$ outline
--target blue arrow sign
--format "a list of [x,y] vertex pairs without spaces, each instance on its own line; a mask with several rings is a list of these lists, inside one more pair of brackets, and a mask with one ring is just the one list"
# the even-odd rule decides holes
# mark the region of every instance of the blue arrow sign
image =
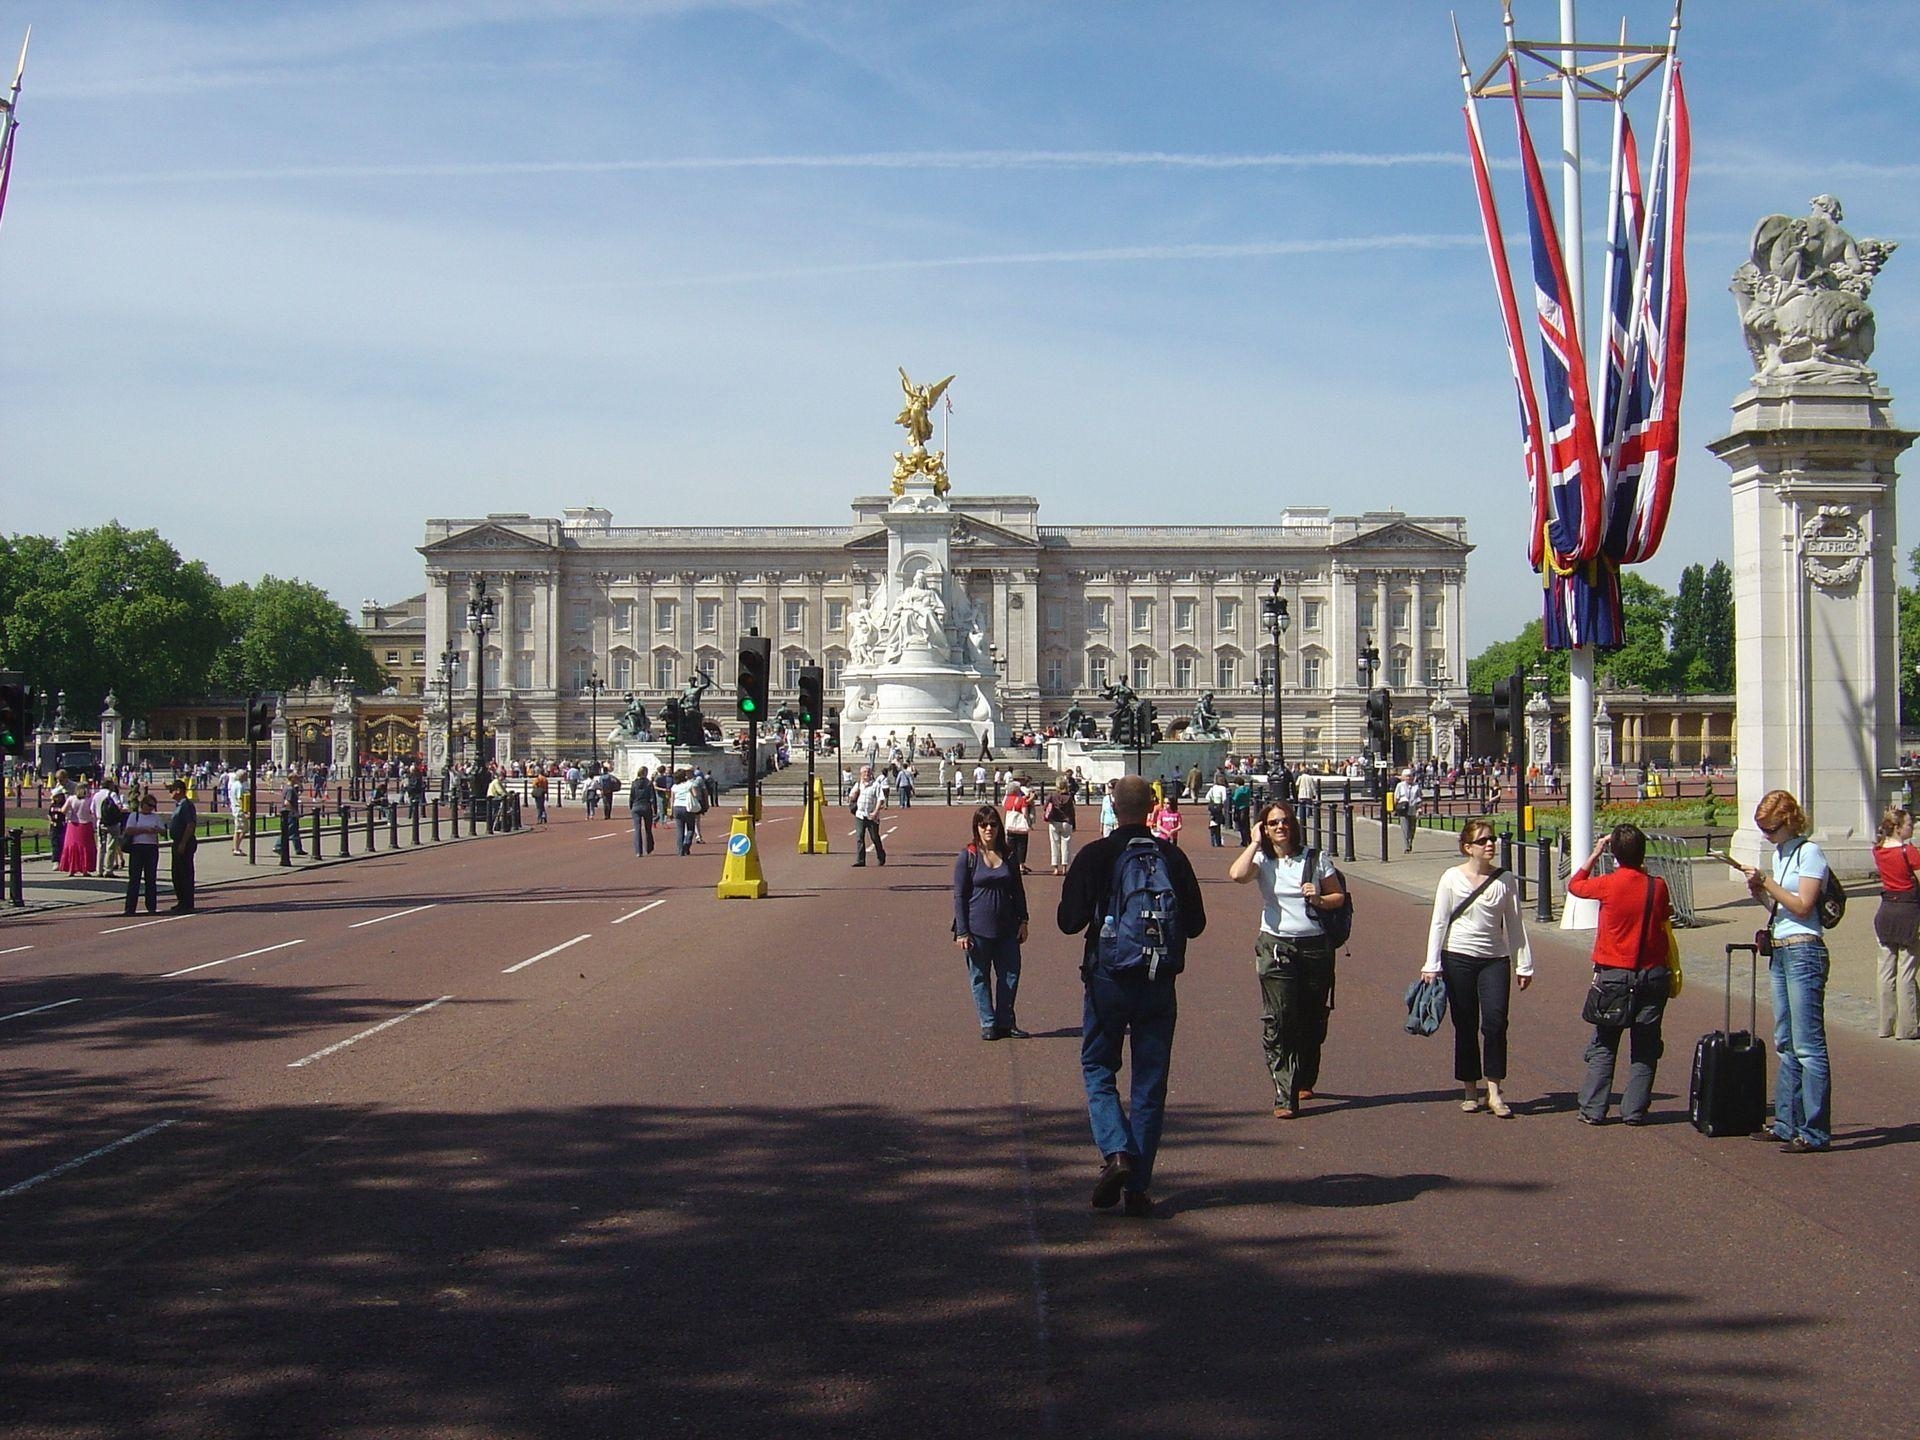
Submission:
[[730,852],[736,856],[745,856],[752,850],[752,838],[745,834],[735,834],[729,838],[728,845]]

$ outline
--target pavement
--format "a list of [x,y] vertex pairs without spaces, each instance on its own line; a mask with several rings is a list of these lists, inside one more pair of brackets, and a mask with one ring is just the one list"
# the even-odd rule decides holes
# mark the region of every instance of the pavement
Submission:
[[1232,850],[1190,845],[1211,921],[1189,950],[1154,1220],[1131,1222],[1087,1205],[1095,1172],[1078,1067],[1078,944],[1051,927],[1059,880],[1037,873],[1018,1019],[1033,1039],[982,1045],[948,923],[951,867],[969,812],[922,806],[887,817],[889,864],[853,870],[840,811],[827,857],[795,854],[796,811],[772,808],[758,831],[770,897],[717,901],[724,822],[692,857],[633,855],[624,818],[590,822],[571,807],[549,827],[212,885],[195,916],[124,919],[112,900],[0,918],[0,1436],[12,1437],[802,1437],[1493,1437],[1912,1437],[1912,1357],[1920,1348],[1910,1208],[1920,1174],[1919,1048],[1836,1029],[1837,1140],[1824,1156],[1697,1134],[1683,1119],[1690,1040],[1720,1022],[1718,990],[1695,984],[1672,1007],[1652,1126],[1576,1125],[1588,937],[1536,927],[1537,984],[1514,998],[1509,1121],[1459,1112],[1448,1039],[1404,1035],[1402,993],[1420,962],[1433,880],[1455,852],[1437,833],[1409,856],[1349,865],[1358,903],[1319,1094],[1296,1121],[1275,1121],[1260,1051],[1252,892],[1223,879]]

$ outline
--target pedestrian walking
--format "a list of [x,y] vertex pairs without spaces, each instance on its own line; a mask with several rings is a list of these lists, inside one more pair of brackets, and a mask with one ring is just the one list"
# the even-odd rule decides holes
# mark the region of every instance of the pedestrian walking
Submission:
[[1400,778],[1393,791],[1393,806],[1403,834],[1403,853],[1411,853],[1418,814],[1424,799],[1424,793],[1412,768],[1405,768],[1401,773]]
[[590,820],[597,817],[601,794],[597,777],[589,777],[585,783],[584,805],[586,818]]
[[1072,838],[1076,825],[1076,810],[1071,777],[1064,775],[1059,778],[1056,789],[1048,798],[1043,808],[1042,817],[1048,831],[1051,869],[1053,875],[1065,875],[1069,864]]
[[102,776],[95,800],[98,849],[96,876],[107,877],[117,873],[125,854],[123,828],[131,813],[130,803],[122,795],[119,783],[112,774]]
[[1497,839],[1491,823],[1473,819],[1462,830],[1458,847],[1465,861],[1443,873],[1436,889],[1422,982],[1444,984],[1454,1033],[1454,1076],[1464,1086],[1460,1109],[1472,1114],[1484,1107],[1498,1118],[1511,1118],[1513,1112],[1501,1090],[1507,1076],[1507,1035],[1511,985],[1523,991],[1532,983],[1533,969],[1529,943],[1520,909],[1517,880],[1495,861]]
[[1153,813],[1150,820],[1150,828],[1157,837],[1177,847],[1182,828],[1182,819],[1177,796],[1170,794]]
[[[1056,916],[1064,934],[1086,933],[1081,968],[1084,990],[1081,1062],[1092,1133],[1103,1163],[1091,1197],[1094,1208],[1110,1208],[1123,1200],[1128,1216],[1147,1217],[1154,1211],[1150,1191],[1163,1123],[1177,1010],[1175,987],[1188,941],[1202,934],[1207,923],[1202,894],[1189,862],[1177,848],[1156,840],[1146,828],[1152,789],[1138,776],[1124,776],[1109,784],[1117,821],[1114,833],[1084,847],[1069,867]],[[1130,1056],[1130,1105],[1120,1104],[1117,1079],[1125,1050]]]
[[1100,823],[1103,838],[1111,836],[1118,823],[1113,804],[1112,785],[1110,781],[1103,791],[1100,812]]
[[141,797],[136,810],[128,816],[124,826],[128,863],[124,913],[130,916],[136,913],[136,901],[143,891],[148,914],[157,913],[157,870],[160,841],[164,832],[164,826],[158,815],[154,797],[149,792]]
[[1016,1024],[1015,1004],[1021,968],[1021,949],[1029,934],[1029,918],[1021,871],[1010,855],[1003,821],[996,807],[983,805],[974,812],[970,839],[957,856],[953,872],[955,945],[965,952],[982,1040],[1029,1037]]
[[886,859],[878,818],[885,808],[885,787],[875,778],[873,766],[864,765],[852,799],[852,810],[857,826],[857,848],[853,868],[865,867],[867,847],[870,839],[879,865],[885,867]]
[[1022,874],[1030,873],[1026,864],[1032,828],[1033,810],[1032,798],[1021,782],[1009,774],[1006,795],[1003,805],[1008,852],[1012,861]]
[[530,787],[538,826],[548,824],[547,806],[549,790],[549,781],[547,776],[543,773],[535,776]]
[[1765,933],[1769,941],[1778,1068],[1774,1123],[1756,1134],[1783,1142],[1790,1153],[1814,1153],[1829,1149],[1832,1129],[1830,1059],[1824,1023],[1825,992],[1830,964],[1819,903],[1829,868],[1822,849],[1804,836],[1811,824],[1792,793],[1778,789],[1764,794],[1753,815],[1756,826],[1775,848],[1769,872],[1742,866],[1751,896],[1770,905]]
[[1319,912],[1339,908],[1346,898],[1342,883],[1325,852],[1307,856],[1301,826],[1290,805],[1275,801],[1260,807],[1255,837],[1230,866],[1227,877],[1237,884],[1256,883],[1263,903],[1254,952],[1262,1002],[1262,1044],[1274,1092],[1274,1118],[1297,1119],[1302,1101],[1314,1097],[1334,994],[1335,957]]
[[647,767],[643,765],[637,771],[629,787],[628,804],[632,822],[636,857],[652,854],[654,847],[653,827],[657,814],[657,797]]
[[[1630,1070],[1619,1104],[1623,1124],[1646,1124],[1658,1062],[1663,1052],[1662,1022],[1670,988],[1666,926],[1673,913],[1664,880],[1644,872],[1646,838],[1636,825],[1622,824],[1597,840],[1589,857],[1567,882],[1568,894],[1601,902],[1592,956],[1593,980],[1581,1017],[1595,1028],[1584,1055],[1588,1066],[1579,1094],[1579,1118],[1587,1125],[1605,1124],[1612,1101],[1613,1079],[1621,1038],[1630,1033]],[[1610,850],[1618,868],[1606,875],[1592,875],[1595,864]]]
[[184,781],[175,778],[168,787],[175,804],[165,824],[170,847],[170,884],[174,897],[173,912],[185,914],[195,911],[197,832],[197,809]]
[[283,854],[290,848],[293,853],[304,856],[305,852],[299,826],[301,814],[301,784],[289,771],[280,793],[279,835],[274,848],[275,855]]
[[1915,875],[1920,853],[1912,844],[1914,818],[1906,808],[1891,807],[1883,814],[1873,855],[1881,880],[1881,902],[1873,922],[1879,949],[1876,991],[1879,1035],[1884,1038],[1920,1039],[1920,986],[1916,986],[1916,945],[1920,943],[1920,876]]
[[251,827],[252,805],[252,781],[245,771],[236,766],[230,773],[228,779],[228,807],[232,822],[232,842],[231,853],[236,856],[241,854],[243,839]]

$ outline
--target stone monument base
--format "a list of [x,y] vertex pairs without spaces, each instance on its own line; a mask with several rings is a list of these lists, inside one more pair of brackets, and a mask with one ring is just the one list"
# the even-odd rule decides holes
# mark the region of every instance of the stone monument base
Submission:
[[1231,740],[1225,737],[1205,740],[1164,740],[1141,750],[1076,739],[1057,739],[1047,742],[1045,750],[1048,763],[1058,771],[1078,769],[1088,780],[1103,784],[1128,774],[1143,773],[1149,780],[1172,776],[1184,777],[1196,763],[1208,782],[1231,749]]
[[[742,751],[734,748],[705,748],[693,749],[683,746],[671,749],[663,742],[621,736],[610,740],[610,765],[616,777],[624,783],[630,782],[642,765],[652,773],[669,764],[669,756],[681,768],[698,767],[713,776],[723,791],[744,786],[747,778],[746,758]],[[760,759],[762,774],[775,749],[773,743],[763,739],[760,746]]]

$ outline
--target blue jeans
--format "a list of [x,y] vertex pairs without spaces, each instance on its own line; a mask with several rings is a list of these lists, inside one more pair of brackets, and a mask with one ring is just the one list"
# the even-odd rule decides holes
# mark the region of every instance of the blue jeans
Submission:
[[1831,1140],[1830,1064],[1824,1025],[1824,992],[1830,968],[1827,947],[1823,941],[1777,947],[1770,963],[1775,1017],[1775,1045],[1779,1056],[1774,1131],[1783,1139],[1800,1138],[1810,1145],[1825,1147]]
[[[1086,977],[1083,1017],[1082,1068],[1093,1138],[1102,1156],[1126,1152],[1133,1162],[1128,1188],[1141,1193],[1149,1189],[1161,1131],[1177,1011],[1174,978],[1119,980],[1095,972]],[[1124,1042],[1131,1032],[1131,1113],[1122,1108],[1116,1087]]]
[[1015,936],[993,937],[974,935],[966,956],[981,1031],[1008,1031],[1015,1027],[1015,1001],[1021,967],[1020,943]]
[[677,854],[684,856],[690,854],[695,830],[695,817],[692,811],[677,807],[673,812],[676,825],[676,836]]

